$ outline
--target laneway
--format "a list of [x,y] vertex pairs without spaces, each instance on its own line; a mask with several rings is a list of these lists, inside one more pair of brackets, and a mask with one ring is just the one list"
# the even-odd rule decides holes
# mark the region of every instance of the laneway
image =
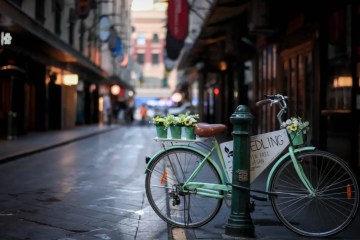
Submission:
[[89,138],[31,156],[0,165],[0,239],[90,239],[168,239],[168,226],[156,216],[148,205],[144,189],[144,180],[145,156],[151,156],[159,149],[160,145],[154,141],[149,141],[155,136],[155,129],[148,127],[133,126],[121,129]]

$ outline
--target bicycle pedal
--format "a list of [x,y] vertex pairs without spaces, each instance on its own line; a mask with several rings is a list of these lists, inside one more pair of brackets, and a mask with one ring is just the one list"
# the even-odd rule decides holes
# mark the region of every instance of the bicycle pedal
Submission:
[[267,201],[267,198],[263,197],[261,197],[254,195],[250,195],[250,197],[256,200],[261,201]]

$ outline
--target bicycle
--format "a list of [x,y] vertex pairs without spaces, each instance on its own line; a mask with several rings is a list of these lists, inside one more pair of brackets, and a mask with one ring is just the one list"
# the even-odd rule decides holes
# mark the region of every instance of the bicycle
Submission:
[[[256,200],[270,200],[274,211],[280,221],[288,228],[294,232],[304,236],[317,237],[326,237],[340,232],[349,225],[357,212],[359,201],[358,183],[352,171],[343,160],[333,154],[317,150],[313,147],[304,147],[296,145],[289,141],[288,152],[277,158],[268,176],[266,191],[251,189],[245,190],[266,194],[267,198],[250,195]],[[180,227],[199,227],[211,221],[217,214],[223,201],[231,197],[232,188],[241,186],[233,185],[225,168],[224,159],[215,136],[226,129],[226,125],[197,124],[195,132],[200,138],[194,140],[154,139],[161,142],[164,148],[147,161],[145,186],[149,203],[160,218],[172,225]],[[265,95],[268,99],[257,102],[257,107],[265,104],[276,105],[280,107],[280,111],[277,116],[280,126],[282,123],[281,116],[287,112],[286,96],[276,95]],[[213,137],[213,146],[207,153],[195,147],[190,146],[191,142],[205,148],[204,142],[208,137]],[[164,146],[166,141],[177,142],[190,142],[188,145],[173,145],[169,147]],[[221,165],[217,164],[211,156],[216,149]]]

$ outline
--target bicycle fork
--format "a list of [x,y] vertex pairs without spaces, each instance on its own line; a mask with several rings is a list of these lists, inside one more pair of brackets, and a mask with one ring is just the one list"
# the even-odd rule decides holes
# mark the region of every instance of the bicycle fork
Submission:
[[312,197],[313,197],[316,195],[315,190],[312,186],[312,185],[306,176],[303,169],[301,164],[297,160],[294,152],[294,148],[291,146],[290,145],[289,150],[290,156],[293,163],[295,169],[301,181],[309,192]]

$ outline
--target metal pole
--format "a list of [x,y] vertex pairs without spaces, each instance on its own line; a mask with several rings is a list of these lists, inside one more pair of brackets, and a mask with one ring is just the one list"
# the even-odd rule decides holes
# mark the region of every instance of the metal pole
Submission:
[[[232,134],[234,139],[233,144],[233,170],[232,183],[246,188],[250,188],[250,136],[254,117],[250,112],[247,106],[239,105],[230,118],[231,123],[234,125],[234,130]],[[232,190],[232,197],[231,214],[225,227],[225,233],[224,238],[229,237],[254,237],[254,225],[250,215],[249,207],[250,205],[250,193],[248,190],[240,189],[233,187]]]

